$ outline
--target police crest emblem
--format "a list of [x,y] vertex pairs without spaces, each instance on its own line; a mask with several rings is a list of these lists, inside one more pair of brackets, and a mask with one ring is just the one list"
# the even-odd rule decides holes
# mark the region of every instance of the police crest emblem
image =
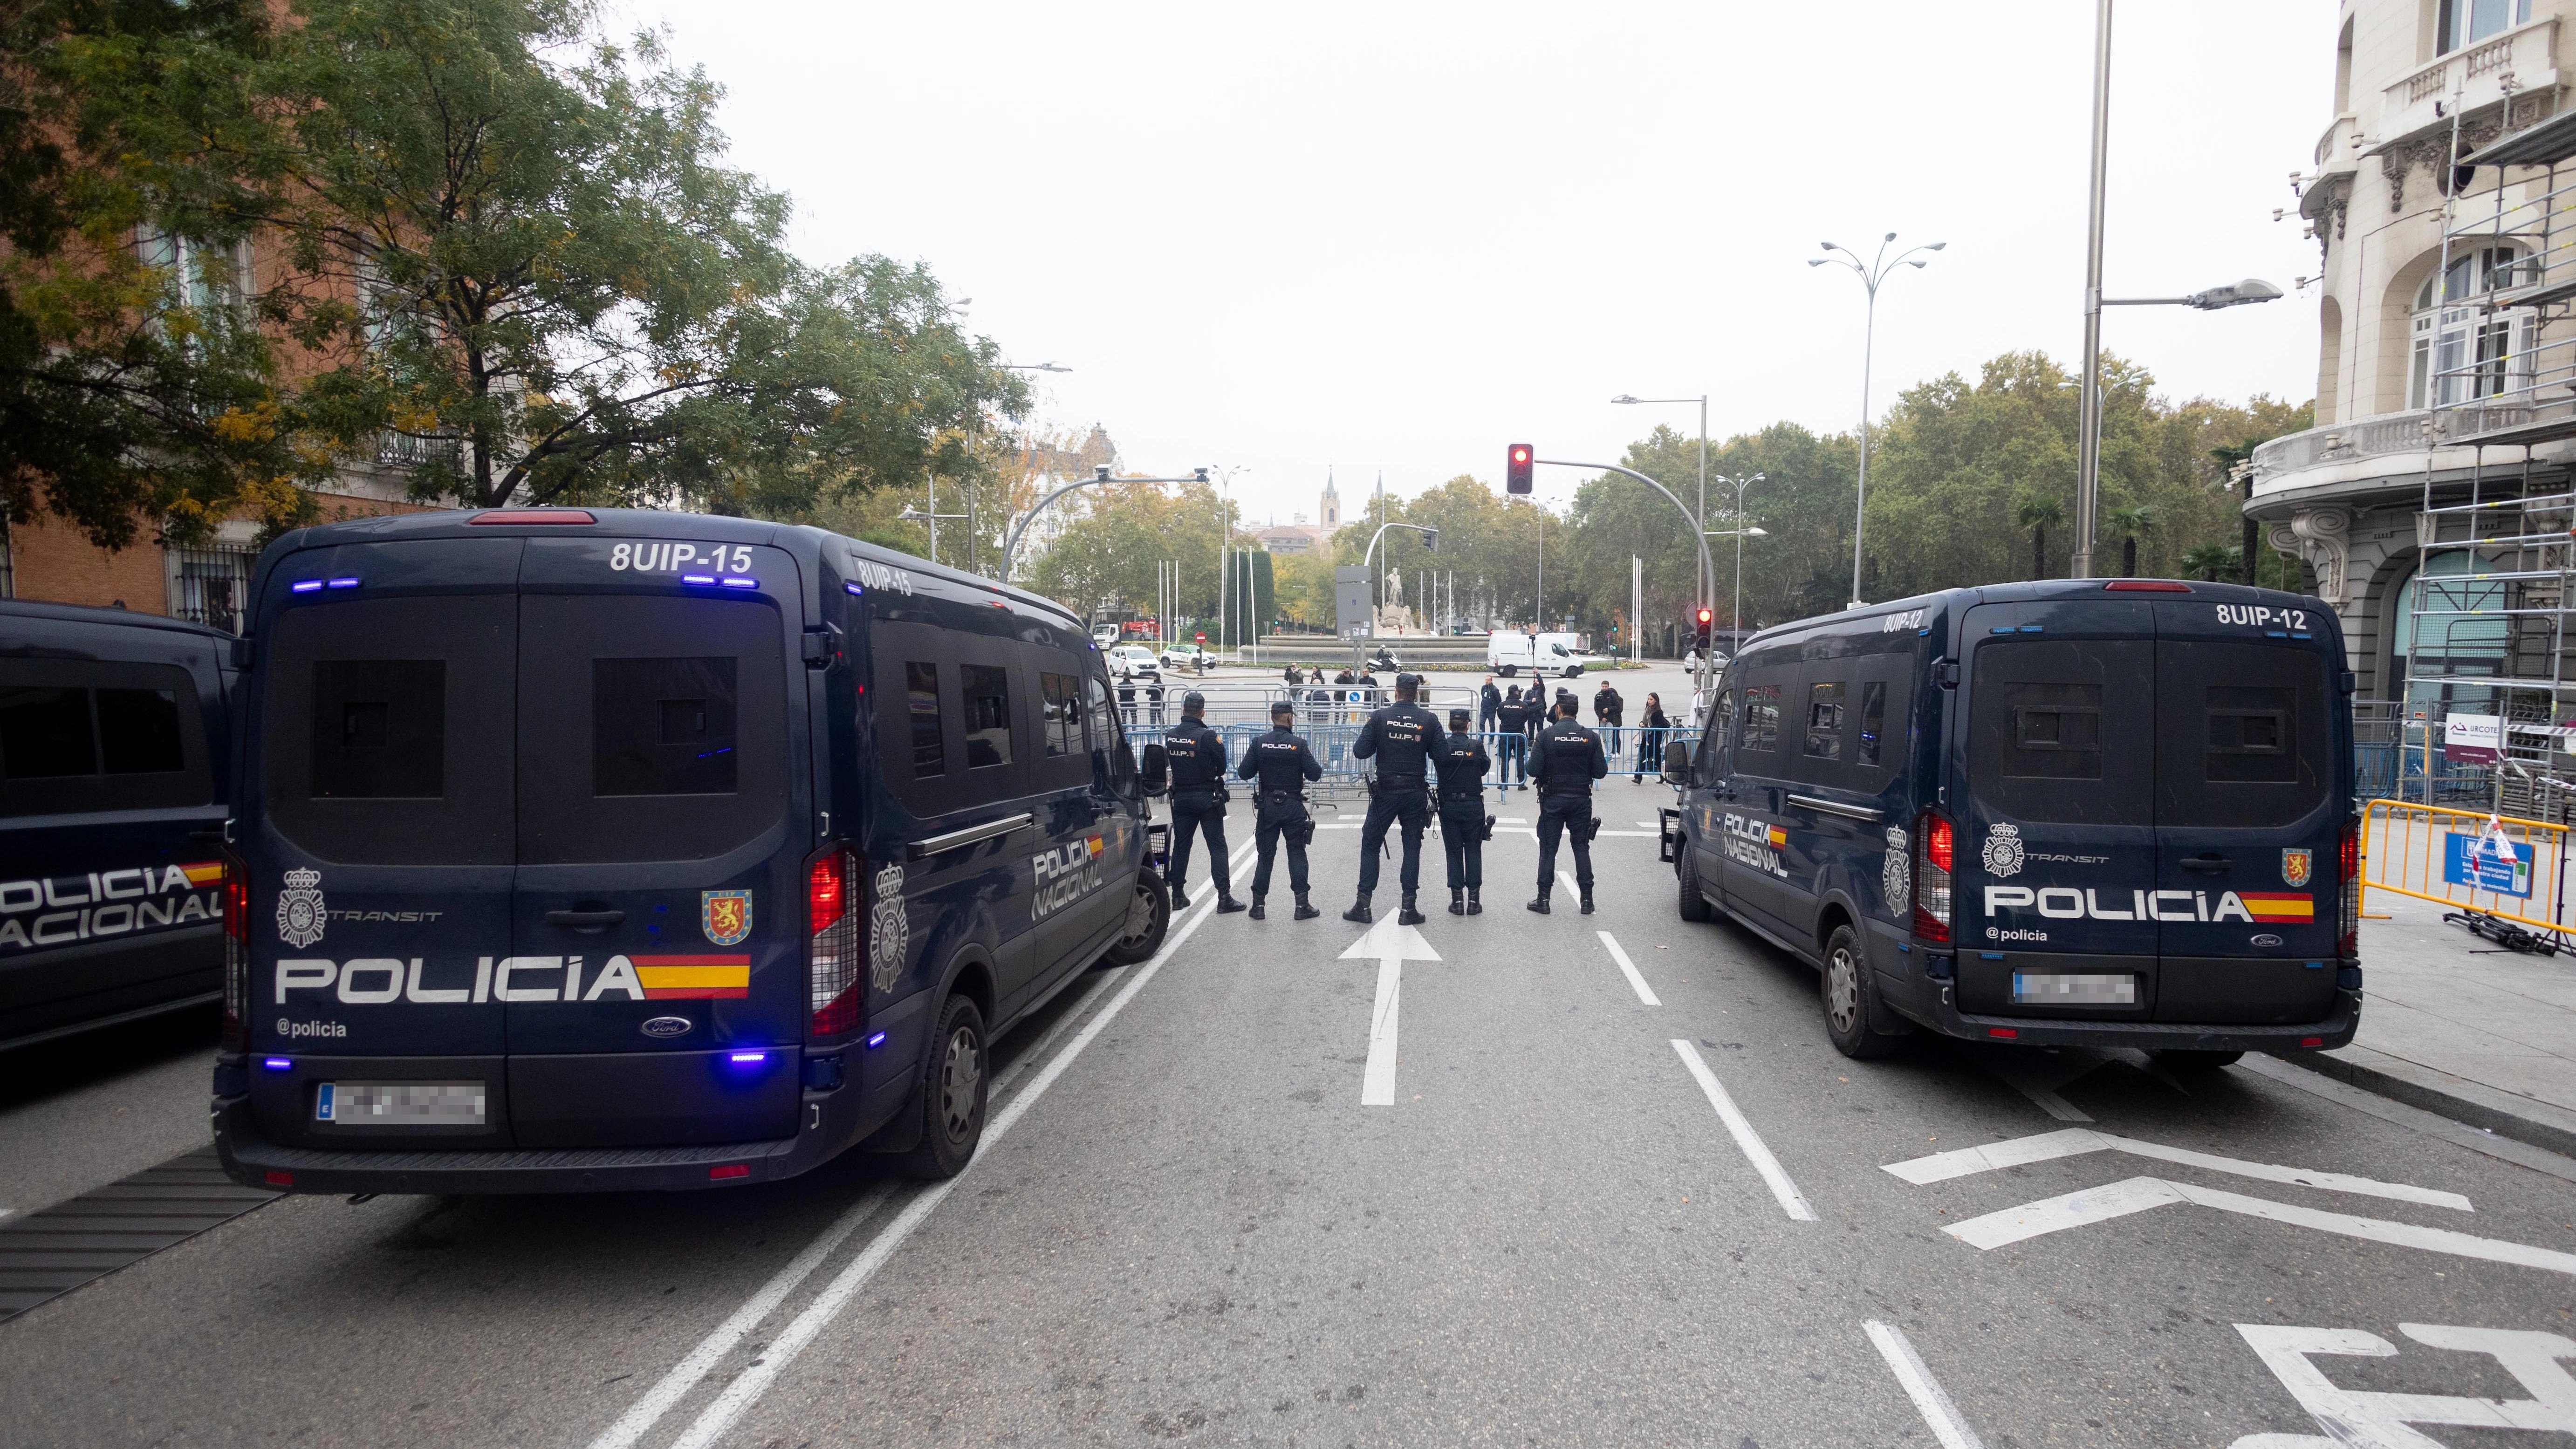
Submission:
[[868,946],[871,984],[881,995],[892,990],[903,969],[908,945],[908,916],[903,896],[904,870],[900,864],[888,864],[875,876]]
[[753,918],[753,891],[746,890],[702,891],[701,921],[703,933],[708,941],[719,946],[730,946],[742,942],[751,933]]
[[1885,849],[1882,882],[1886,906],[1893,912],[1903,913],[1910,904],[1910,846],[1907,834],[1903,829],[1891,827],[1884,832]]
[[2009,823],[1999,823],[1991,826],[1981,852],[1981,860],[1988,872],[1997,877],[2008,878],[2019,873],[2025,862],[2025,849],[2017,826]]
[[285,872],[282,878],[285,888],[280,892],[276,912],[279,940],[296,949],[308,948],[323,939],[327,917],[323,896],[319,889],[319,872],[308,868],[301,868]]
[[2285,884],[2294,887],[2305,887],[2311,879],[2313,866],[2313,852],[2308,849],[2284,849],[2282,853],[2282,878]]

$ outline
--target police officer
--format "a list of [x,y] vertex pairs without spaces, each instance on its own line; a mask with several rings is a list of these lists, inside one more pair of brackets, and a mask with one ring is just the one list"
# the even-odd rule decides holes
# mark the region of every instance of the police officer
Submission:
[[1342,918],[1363,925],[1372,920],[1370,900],[1378,878],[1380,856],[1390,824],[1401,822],[1403,850],[1400,877],[1402,892],[1399,924],[1421,924],[1425,919],[1416,908],[1421,842],[1428,820],[1428,777],[1430,761],[1442,749],[1443,733],[1438,718],[1418,704],[1419,677],[1408,672],[1395,676],[1396,702],[1372,712],[1351,749],[1353,757],[1378,762],[1362,834],[1360,872],[1356,903]]
[[1251,889],[1250,919],[1265,919],[1264,899],[1271,879],[1276,849],[1284,838],[1287,847],[1289,878],[1295,901],[1294,919],[1311,919],[1321,914],[1309,901],[1307,846],[1315,828],[1303,795],[1304,784],[1321,778],[1324,770],[1305,739],[1293,731],[1295,708],[1290,700],[1280,699],[1271,706],[1272,731],[1252,742],[1236,773],[1243,779],[1256,779],[1256,827],[1257,861]]
[[1175,911],[1189,905],[1183,886],[1194,840],[1204,831],[1221,913],[1239,912],[1246,908],[1231,895],[1228,851],[1224,833],[1227,758],[1223,739],[1203,722],[1204,698],[1192,690],[1182,698],[1183,720],[1166,734],[1171,779],[1172,839],[1170,888]]
[[1438,806],[1446,863],[1446,877],[1452,898],[1448,908],[1451,914],[1481,914],[1481,848],[1486,817],[1481,793],[1482,783],[1492,764],[1486,750],[1470,729],[1469,710],[1459,706],[1450,710],[1450,728],[1433,760],[1438,773]]
[[1599,737],[1579,723],[1577,706],[1569,692],[1557,703],[1555,720],[1538,736],[1530,768],[1540,799],[1538,893],[1527,909],[1547,914],[1560,834],[1570,832],[1583,914],[1593,913],[1593,878],[1589,847],[1593,823],[1591,804],[1592,782],[1606,776],[1608,765]]

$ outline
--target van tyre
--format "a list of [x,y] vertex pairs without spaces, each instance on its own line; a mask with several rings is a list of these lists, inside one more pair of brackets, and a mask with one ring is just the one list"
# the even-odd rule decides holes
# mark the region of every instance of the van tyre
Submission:
[[1886,1056],[1896,1050],[1903,1037],[1873,1032],[1869,1026],[1876,996],[1874,973],[1863,956],[1858,935],[1850,924],[1838,926],[1827,941],[1821,985],[1825,1022],[1834,1046],[1845,1056],[1859,1060]]
[[1133,889],[1129,910],[1119,938],[1103,954],[1103,961],[1116,966],[1134,965],[1148,960],[1159,950],[1167,932],[1173,909],[1171,893],[1153,869],[1140,869]]
[[1676,869],[1678,884],[1677,910],[1681,920],[1694,923],[1708,922],[1714,918],[1715,911],[1703,894],[1697,876],[1694,852],[1686,838],[1678,854]]
[[973,1000],[959,994],[949,998],[937,1021],[921,1095],[921,1141],[903,1158],[903,1169],[909,1176],[932,1180],[950,1178],[962,1171],[973,1158],[985,1124],[990,1072],[984,1021]]

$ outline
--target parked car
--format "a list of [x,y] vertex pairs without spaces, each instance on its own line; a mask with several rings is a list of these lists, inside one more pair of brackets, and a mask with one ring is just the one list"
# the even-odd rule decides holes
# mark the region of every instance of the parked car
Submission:
[[1108,649],[1106,657],[1109,672],[1119,680],[1161,680],[1161,661],[1150,647],[1139,644],[1121,644]]
[[1160,656],[1160,662],[1166,668],[1178,671],[1199,671],[1214,661],[1211,655],[1199,645],[1192,643],[1176,643],[1165,647]]

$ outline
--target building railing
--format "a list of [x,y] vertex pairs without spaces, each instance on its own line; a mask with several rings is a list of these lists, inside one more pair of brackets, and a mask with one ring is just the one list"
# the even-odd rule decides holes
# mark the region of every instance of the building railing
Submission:
[[2522,425],[2532,420],[2533,409],[2527,406],[2473,404],[2435,409],[2414,409],[2325,426],[2277,438],[2257,446],[2252,456],[2258,493],[2268,480],[2333,464],[2424,452],[2429,437],[2436,446],[2467,444],[2475,435]]
[[2503,101],[2507,93],[2501,82],[2511,76],[2515,94],[2528,96],[2555,89],[2556,17],[2544,17],[2442,56],[2383,88],[2376,138],[2382,145],[2446,122],[2451,102],[2469,110]]

